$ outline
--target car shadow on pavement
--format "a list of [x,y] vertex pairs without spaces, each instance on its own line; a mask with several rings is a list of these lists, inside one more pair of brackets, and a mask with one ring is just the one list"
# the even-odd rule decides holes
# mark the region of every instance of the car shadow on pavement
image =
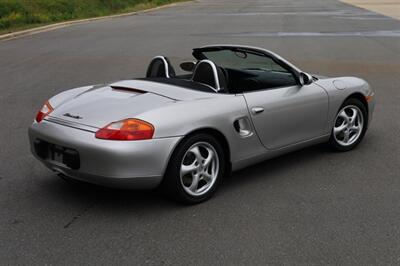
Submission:
[[321,144],[309,147],[283,155],[258,163],[235,172],[226,178],[221,190],[225,189],[227,190],[234,189],[239,186],[241,186],[245,183],[256,183],[263,182],[275,176],[279,176],[283,175],[293,166],[300,164],[305,164],[310,161],[314,161],[321,156],[325,154],[331,154],[334,152],[325,144]]
[[[88,208],[95,206],[111,210],[114,212],[120,210],[123,212],[128,210],[146,212],[146,211],[153,212],[155,208],[164,210],[173,209],[181,209],[189,206],[172,201],[166,198],[159,189],[151,190],[128,190],[109,188],[81,182],[67,182],[51,173],[43,185],[46,190],[46,194],[54,200],[70,205],[82,207],[82,203]],[[322,155],[330,152],[325,145],[318,145],[316,146],[307,148],[250,166],[234,173],[225,179],[217,194],[218,200],[228,200],[224,198],[224,192],[239,189],[245,185],[255,186],[269,182],[271,176],[285,176],[287,169],[292,165],[306,163],[313,160]]]

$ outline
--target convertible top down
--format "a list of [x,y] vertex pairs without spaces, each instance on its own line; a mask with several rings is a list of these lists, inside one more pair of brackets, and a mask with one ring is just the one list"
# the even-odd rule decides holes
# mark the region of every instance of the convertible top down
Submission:
[[187,74],[177,74],[166,56],[157,56],[150,63],[145,77],[101,85],[86,86],[65,91],[46,101],[29,129],[29,134],[32,152],[43,164],[64,178],[123,188],[154,188],[160,185],[167,194],[184,202],[193,203],[201,202],[211,197],[224,175],[260,161],[310,145],[326,142],[336,151],[349,151],[360,143],[366,131],[374,109],[374,94],[367,82],[356,77],[341,77],[329,78],[307,74],[275,53],[260,48],[235,45],[213,45],[193,49],[194,62],[182,62],[181,67]]

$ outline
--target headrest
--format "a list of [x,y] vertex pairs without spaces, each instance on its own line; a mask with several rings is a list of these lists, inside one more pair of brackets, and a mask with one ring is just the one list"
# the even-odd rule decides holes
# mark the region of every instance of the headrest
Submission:
[[153,78],[157,77],[168,78],[173,77],[175,76],[175,72],[168,58],[163,56],[157,56],[152,59],[152,60],[149,65],[146,73],[146,77],[149,78]]
[[226,82],[225,77],[221,69],[215,65],[212,61],[208,60],[203,60],[199,62],[198,62],[193,73],[192,79],[193,81],[205,84],[211,87],[217,92],[222,91],[226,89]]

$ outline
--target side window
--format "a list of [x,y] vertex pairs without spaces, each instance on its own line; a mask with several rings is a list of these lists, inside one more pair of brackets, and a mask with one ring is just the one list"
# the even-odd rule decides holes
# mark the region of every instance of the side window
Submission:
[[247,53],[247,66],[241,69],[251,75],[251,76],[240,81],[242,88],[238,88],[238,90],[242,89],[243,92],[248,91],[252,91],[276,88],[286,86],[292,86],[298,84],[293,74],[274,61],[274,60],[268,57],[254,54]]
[[279,87],[298,85],[294,75],[271,58],[263,54],[255,53],[247,51],[237,50],[218,50],[204,52],[204,55],[218,65],[226,69],[229,77],[228,87],[230,92],[245,92],[258,90],[271,89]]

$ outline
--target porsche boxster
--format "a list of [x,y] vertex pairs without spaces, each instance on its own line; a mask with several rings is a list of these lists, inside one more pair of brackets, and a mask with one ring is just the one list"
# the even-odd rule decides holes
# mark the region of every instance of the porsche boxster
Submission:
[[374,93],[366,81],[355,77],[327,77],[308,74],[273,52],[260,48],[235,45],[212,45],[193,49],[193,61],[180,63],[183,74],[177,74],[166,56],[156,56],[149,64],[145,77],[114,82],[110,84],[86,86],[65,91],[47,100],[38,112],[29,132],[32,154],[46,166],[64,178],[115,187],[144,189],[160,187],[172,197],[188,203],[197,203],[208,199],[213,195],[224,176],[231,172],[276,156],[308,146],[326,142],[336,151],[348,151],[357,146],[364,137],[374,109]]

